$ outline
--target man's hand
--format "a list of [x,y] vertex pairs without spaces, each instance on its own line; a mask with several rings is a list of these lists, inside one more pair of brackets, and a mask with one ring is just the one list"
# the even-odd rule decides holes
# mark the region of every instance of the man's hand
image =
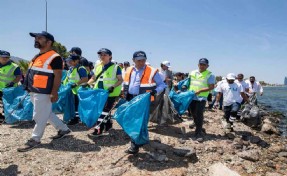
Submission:
[[215,102],[213,106],[214,109],[216,109],[220,106],[218,106],[219,104],[219,102]]
[[74,83],[72,85],[71,83],[71,88],[74,88],[78,86],[76,85],[78,84]]
[[201,92],[201,90],[199,90],[194,93],[197,95],[199,95]]
[[58,98],[58,92],[52,92],[50,95],[51,101],[52,103],[57,102]]
[[108,92],[111,93],[114,91],[114,87],[112,86],[108,88]]
[[5,88],[13,87],[15,83],[13,82],[9,82],[11,83],[6,84]]
[[157,93],[157,91],[155,90],[153,90],[149,93],[153,96],[155,96]]

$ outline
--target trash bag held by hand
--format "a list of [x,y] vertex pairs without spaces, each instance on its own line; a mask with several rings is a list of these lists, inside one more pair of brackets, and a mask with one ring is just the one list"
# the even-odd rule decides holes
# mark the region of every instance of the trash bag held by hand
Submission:
[[81,120],[86,126],[90,128],[94,126],[100,116],[101,115],[105,105],[108,98],[108,91],[101,89],[94,89],[96,90],[84,88],[81,87],[78,91],[79,103],[79,109],[78,107],[79,116]]
[[33,105],[30,99],[30,96],[27,91],[24,91],[22,86],[18,86],[18,87],[5,88],[1,91],[3,91],[3,103],[5,118],[6,123],[10,124],[14,123],[18,121],[31,121],[33,116]]
[[187,109],[188,109],[189,105],[192,101],[195,95],[196,94],[192,91],[182,92],[178,94],[174,91],[173,90],[171,91],[170,92],[169,96],[171,100],[174,105],[174,107],[178,112],[180,115],[184,114]]
[[61,85],[61,86],[58,91],[58,97],[59,95],[58,101],[52,104],[52,111],[55,113],[63,113],[63,121],[68,122],[75,116],[75,108],[74,95],[71,90],[71,86],[67,85]]
[[114,117],[119,124],[131,139],[138,145],[143,145],[148,143],[149,142],[148,129],[149,113],[150,109],[150,93],[146,93],[137,96],[130,101],[123,104],[117,109],[114,115]]

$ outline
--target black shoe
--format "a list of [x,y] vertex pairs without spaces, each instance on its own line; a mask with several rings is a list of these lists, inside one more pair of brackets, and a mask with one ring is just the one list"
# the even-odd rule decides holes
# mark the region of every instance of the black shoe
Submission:
[[112,127],[112,123],[110,122],[111,123],[106,123],[105,128],[105,132],[109,131]]
[[126,150],[125,149],[125,153],[130,154],[136,154],[140,151],[138,150],[140,149],[130,148]]
[[18,152],[25,152],[31,150],[41,144],[41,142],[38,142],[33,139],[28,140],[26,143],[25,143],[23,147],[17,149]]
[[95,129],[93,133],[89,134],[88,133],[88,137],[93,138],[95,138],[103,136],[103,130],[99,129]]
[[59,132],[58,130],[58,134],[55,136],[51,137],[51,139],[56,140],[56,139],[60,139],[66,136],[71,133],[71,130],[69,129],[65,131],[60,130]]
[[75,118],[71,120],[67,125],[71,125],[69,126],[75,125],[79,123],[79,118]]
[[204,141],[204,137],[202,132],[198,132],[200,133],[196,133],[195,136],[196,139],[195,140],[199,142],[203,142]]

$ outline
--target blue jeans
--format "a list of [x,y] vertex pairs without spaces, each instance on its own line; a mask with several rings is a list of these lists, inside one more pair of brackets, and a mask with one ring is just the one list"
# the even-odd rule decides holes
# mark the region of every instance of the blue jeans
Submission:
[[241,106],[241,104],[236,102],[229,106],[224,106],[224,113],[225,113],[224,115],[227,122],[232,124],[233,123],[229,121],[230,117],[231,116],[236,118],[237,114],[237,113],[239,110]]

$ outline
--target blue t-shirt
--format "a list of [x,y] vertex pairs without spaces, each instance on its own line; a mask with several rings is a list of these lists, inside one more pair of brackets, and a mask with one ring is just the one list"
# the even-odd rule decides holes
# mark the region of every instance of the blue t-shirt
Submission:
[[[87,72],[85,68],[80,67],[80,65],[78,65],[77,64],[76,69],[79,69],[77,71],[79,75],[80,79],[87,77],[88,77]],[[72,72],[74,67],[71,67],[70,70],[70,74]]]
[[[19,66],[15,69],[14,74],[14,76],[18,76],[21,75],[21,71]],[[10,61],[5,64],[4,65],[0,64],[0,68],[1,68],[8,65],[12,64],[12,62]]]

